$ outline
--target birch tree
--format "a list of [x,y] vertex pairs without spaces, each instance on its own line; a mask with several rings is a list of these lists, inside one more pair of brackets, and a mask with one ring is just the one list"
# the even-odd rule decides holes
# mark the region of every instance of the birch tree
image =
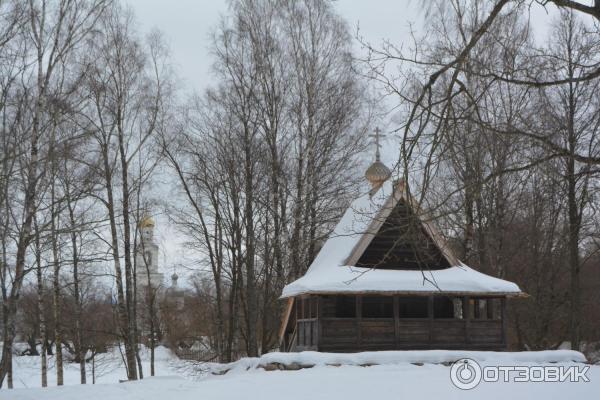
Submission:
[[23,194],[22,218],[19,222],[19,235],[17,240],[14,261],[14,277],[6,301],[4,317],[6,321],[3,343],[2,360],[0,364],[0,385],[2,384],[10,365],[10,353],[15,334],[15,320],[19,295],[27,271],[26,266],[27,250],[33,238],[32,231],[33,218],[36,212],[37,190],[38,183],[45,173],[45,169],[40,169],[40,145],[45,142],[40,142],[47,110],[48,98],[51,93],[55,69],[68,58],[77,47],[88,37],[97,20],[104,10],[107,0],[81,1],[70,0],[59,3],[55,2],[30,0],[25,9],[29,25],[25,28],[29,39],[27,56],[32,55],[30,59],[25,58],[27,63],[32,62],[31,72],[32,76],[32,106],[30,127],[27,133],[27,161]]

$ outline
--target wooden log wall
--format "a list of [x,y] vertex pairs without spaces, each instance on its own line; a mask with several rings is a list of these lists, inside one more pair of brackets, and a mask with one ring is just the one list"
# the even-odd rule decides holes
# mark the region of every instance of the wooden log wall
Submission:
[[[332,316],[335,296],[312,296],[316,298],[313,304],[318,305],[314,313],[297,315],[297,339],[293,351],[315,350],[327,352],[351,352],[376,350],[431,349],[500,350],[506,349],[505,330],[504,299],[497,298],[493,300],[500,303],[495,316],[490,302],[481,303],[481,308],[484,312],[476,312],[480,306],[478,299],[462,297],[462,318],[433,318],[433,296],[429,296],[428,307],[428,314],[426,318],[399,318],[398,307],[398,296],[394,296],[394,318],[364,318],[362,315],[360,295],[356,299],[356,318],[337,318]],[[482,319],[474,319],[475,314]]]

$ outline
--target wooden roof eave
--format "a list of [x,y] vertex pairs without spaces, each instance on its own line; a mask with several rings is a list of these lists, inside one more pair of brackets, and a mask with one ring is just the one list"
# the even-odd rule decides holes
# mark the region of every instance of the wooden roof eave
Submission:
[[367,290],[363,291],[307,291],[280,298],[289,300],[298,297],[308,295],[372,295],[391,296],[395,295],[414,296],[427,296],[434,295],[443,296],[445,295],[455,297],[473,296],[482,297],[496,297],[519,298],[527,298],[531,296],[525,292],[488,292],[484,291],[480,292],[468,291],[407,291],[403,290],[389,291],[378,291]]

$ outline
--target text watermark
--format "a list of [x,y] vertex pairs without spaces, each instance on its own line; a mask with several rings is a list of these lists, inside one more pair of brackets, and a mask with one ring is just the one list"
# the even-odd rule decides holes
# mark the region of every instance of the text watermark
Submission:
[[452,382],[458,389],[469,390],[474,388],[482,382],[590,382],[589,377],[587,376],[590,366],[581,366],[577,365],[565,366],[481,366],[474,360],[466,358],[456,361],[452,366],[450,372],[450,377]]

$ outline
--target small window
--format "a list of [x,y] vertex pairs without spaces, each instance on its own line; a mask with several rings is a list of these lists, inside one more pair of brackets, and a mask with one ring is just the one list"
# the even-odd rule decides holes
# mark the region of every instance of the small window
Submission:
[[476,305],[476,299],[470,298],[468,302],[468,317],[471,319],[476,319],[477,317],[478,311]]
[[428,297],[399,297],[399,318],[428,318]]
[[302,318],[305,319],[310,318],[310,306],[311,306],[310,302],[308,298],[304,298],[302,301],[303,305],[303,311]]
[[298,325],[298,342],[300,346],[304,346],[305,344],[305,336],[304,327],[303,323],[299,322]]
[[493,319],[500,320],[501,320],[502,316],[502,309],[501,311],[502,303],[502,299],[498,298],[494,298],[496,299],[490,299],[491,303],[491,311]]
[[335,317],[336,304],[335,297],[333,296],[322,296],[321,299],[321,308],[322,306],[321,316],[324,318],[330,318]]
[[356,296],[339,296],[335,298],[335,318],[356,318]]
[[477,320],[488,319],[492,319],[499,316],[495,311],[496,305],[494,299],[470,299],[469,302],[469,308],[468,306],[469,316],[473,319]]
[[473,319],[481,319],[481,311],[479,306],[480,302],[480,300],[478,299],[474,299],[472,303],[473,311]]
[[470,312],[471,318],[477,320],[484,319],[488,319],[488,310],[487,306],[488,302],[486,299],[471,299],[469,303]]
[[434,318],[454,318],[454,304],[451,298],[447,297],[437,296],[434,299]]
[[488,301],[485,299],[479,299],[478,302],[479,314],[479,318],[482,319],[488,319],[488,311],[487,307]]
[[393,297],[384,296],[380,297],[362,297],[362,318],[393,318]]
[[500,318],[499,303],[498,299],[492,298],[478,300],[479,316],[480,319],[486,319],[491,320]]
[[307,346],[311,346],[312,344],[312,323],[304,323],[305,337],[305,345]]
[[453,298],[454,316],[455,319],[464,319],[463,312],[463,299],[461,298]]
[[311,310],[310,314],[310,318],[317,318],[318,308],[318,297],[313,296],[313,297],[310,298],[311,307],[310,310]]

